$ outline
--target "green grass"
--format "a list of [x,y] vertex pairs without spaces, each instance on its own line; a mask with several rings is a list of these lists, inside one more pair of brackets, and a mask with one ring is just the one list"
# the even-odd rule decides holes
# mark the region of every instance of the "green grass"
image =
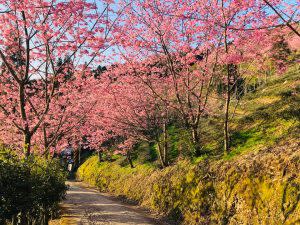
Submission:
[[[300,128],[300,77],[299,66],[293,66],[284,75],[278,76],[274,76],[270,82],[259,88],[256,92],[248,94],[242,99],[240,104],[237,108],[237,114],[230,124],[231,126],[231,152],[223,157],[225,159],[230,159],[238,155],[253,151],[258,151],[266,148],[270,148],[285,142],[292,142],[298,138],[299,138]],[[219,132],[216,128],[215,133]]]

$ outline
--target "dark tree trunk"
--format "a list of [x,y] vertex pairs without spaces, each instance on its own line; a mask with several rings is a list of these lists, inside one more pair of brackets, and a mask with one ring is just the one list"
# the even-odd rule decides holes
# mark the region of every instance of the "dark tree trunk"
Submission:
[[163,128],[163,160],[166,166],[167,164],[168,166],[168,142],[167,137],[168,139],[167,135],[168,136],[166,127],[166,123],[164,123]]
[[24,135],[24,146],[25,156],[28,157],[30,156],[31,150],[31,134],[30,136],[29,132],[25,132]]
[[163,155],[163,151],[161,145],[162,144],[158,141],[157,140],[158,149],[159,157],[161,164],[161,165],[163,168],[168,166],[167,165],[167,164],[164,159]]
[[133,162],[132,161],[131,154],[128,150],[126,157],[132,169],[133,168],[134,168]]
[[81,144],[78,149],[78,164],[80,167],[81,161]]
[[49,144],[47,138],[47,132],[45,124],[43,126],[44,143],[44,152],[45,150],[44,155],[47,160],[49,157]]
[[102,153],[103,152],[99,150],[98,153],[98,162],[103,162]]
[[230,88],[231,90],[230,83],[230,66],[228,63],[227,68],[227,82],[226,99],[225,107],[224,118],[224,150],[226,155],[229,151],[230,146],[229,139],[229,110],[231,97],[230,94]]
[[18,223],[18,219],[16,215],[15,214],[12,218],[12,225],[17,225]]
[[[224,136],[224,152],[226,155],[229,151],[229,109],[231,97],[230,96],[231,89],[230,80],[231,77],[230,64],[227,64],[226,66],[227,80],[226,87],[227,85],[226,94],[226,100],[224,110],[225,108],[224,117],[224,130],[223,128]],[[227,30],[228,25],[226,21],[225,25],[224,36],[224,41],[225,51],[227,55],[228,53],[228,49]],[[224,7],[224,3],[222,0],[222,8]],[[223,13],[224,18],[225,20],[225,16]]]
[[202,154],[200,144],[200,140],[199,133],[197,127],[192,127],[192,140],[195,150],[195,154],[196,156],[200,156]]

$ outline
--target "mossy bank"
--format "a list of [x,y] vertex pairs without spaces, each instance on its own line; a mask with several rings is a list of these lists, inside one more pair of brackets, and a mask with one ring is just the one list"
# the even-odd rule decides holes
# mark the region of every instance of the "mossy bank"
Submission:
[[162,215],[167,215],[180,223],[189,224],[254,224],[261,225],[300,224],[300,177],[299,173],[300,165],[300,142],[293,142],[271,149],[266,148],[258,153],[251,153],[242,155],[231,160],[204,160],[196,165],[186,161],[180,161],[175,165],[162,170],[145,165],[140,165],[133,169],[121,166],[117,163],[105,162],[99,163],[96,156],[90,158],[78,169],[77,178],[97,187],[101,191],[109,192],[136,201],[140,204]]

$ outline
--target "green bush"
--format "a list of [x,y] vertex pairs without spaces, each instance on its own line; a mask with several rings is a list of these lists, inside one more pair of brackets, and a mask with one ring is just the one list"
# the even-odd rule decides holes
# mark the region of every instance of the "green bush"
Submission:
[[64,198],[67,187],[66,187],[65,182],[66,176],[59,164],[56,160],[52,160],[48,161],[44,159],[33,156],[27,159],[22,159],[5,151],[0,151],[0,224],[34,224],[39,225],[48,224],[48,220],[53,217],[54,217],[58,210],[58,203]]

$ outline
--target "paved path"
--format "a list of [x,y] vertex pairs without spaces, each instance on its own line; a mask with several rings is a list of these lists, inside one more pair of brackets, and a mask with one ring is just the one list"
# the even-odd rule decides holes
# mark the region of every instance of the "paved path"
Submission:
[[58,221],[53,221],[49,223],[52,225],[72,225],[99,224],[122,225],[148,225],[157,224],[154,219],[150,218],[143,212],[135,207],[126,205],[110,197],[100,193],[95,190],[84,187],[81,183],[75,182],[67,182],[70,187],[67,192],[67,196],[66,200],[62,203],[63,210],[63,214],[62,218]]

